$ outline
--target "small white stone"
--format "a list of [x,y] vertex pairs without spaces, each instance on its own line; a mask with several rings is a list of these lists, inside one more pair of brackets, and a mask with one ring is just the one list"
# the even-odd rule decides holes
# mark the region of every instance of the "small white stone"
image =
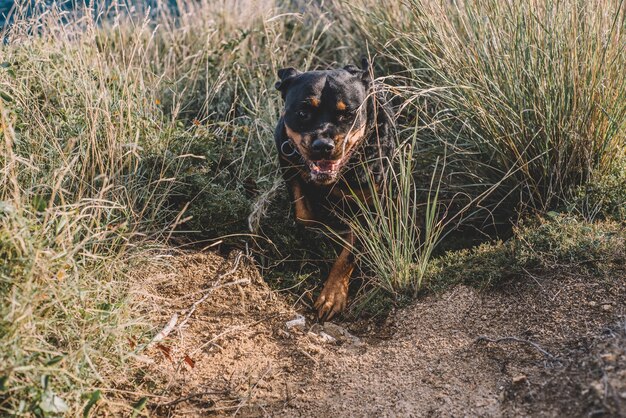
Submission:
[[330,335],[323,331],[319,333],[319,337],[323,342],[328,343],[334,343],[338,340],[337,339]]
[[293,328],[303,329],[306,325],[306,321],[305,317],[301,315],[297,315],[296,318],[285,323],[286,328],[289,330]]
[[515,384],[519,384],[523,383],[527,381],[527,376],[523,375],[519,375],[512,378],[512,383]]
[[604,397],[604,393],[605,389],[603,384],[599,381],[595,381],[590,384],[591,391],[592,390],[593,390],[597,396],[601,398]]

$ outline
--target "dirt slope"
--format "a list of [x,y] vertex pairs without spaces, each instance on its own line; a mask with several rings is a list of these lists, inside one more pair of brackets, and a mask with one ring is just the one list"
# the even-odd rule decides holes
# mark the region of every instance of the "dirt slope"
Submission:
[[149,402],[149,411],[156,416],[198,416],[207,414],[253,416],[626,416],[626,275],[622,271],[603,281],[579,275],[561,274],[557,277],[531,277],[485,292],[461,286],[439,296],[432,295],[416,301],[414,305],[393,313],[384,324],[350,323],[314,326],[308,317],[306,327],[286,329],[286,323],[299,315],[284,296],[269,289],[249,260],[233,254],[227,261],[216,255],[195,253],[172,257],[164,267],[150,267],[138,273],[137,284],[146,300],[152,301],[149,316],[165,325],[178,313],[178,323],[163,341],[152,344],[132,374],[143,382],[142,389],[155,395]]

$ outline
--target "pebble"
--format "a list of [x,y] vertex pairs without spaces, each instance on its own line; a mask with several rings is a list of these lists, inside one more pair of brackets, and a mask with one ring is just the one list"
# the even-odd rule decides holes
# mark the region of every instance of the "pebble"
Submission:
[[609,362],[615,362],[617,359],[616,355],[613,353],[605,353],[600,356],[604,361]]
[[330,343],[339,343],[357,346],[362,344],[359,338],[351,334],[344,328],[336,324],[329,322],[327,322],[322,325],[316,324],[311,327],[310,332],[316,334],[322,341]]
[[595,392],[596,396],[603,398],[604,396],[604,390],[605,392],[604,385],[599,381],[595,381],[590,384],[590,388]]
[[318,334],[321,340],[326,343],[334,343],[338,340],[325,332],[322,331]]
[[305,317],[301,315],[297,315],[295,319],[286,322],[285,325],[288,330],[295,328],[300,329],[304,329],[306,325],[306,321]]
[[515,384],[519,384],[523,383],[527,381],[527,376],[523,375],[519,375],[512,378],[512,383]]

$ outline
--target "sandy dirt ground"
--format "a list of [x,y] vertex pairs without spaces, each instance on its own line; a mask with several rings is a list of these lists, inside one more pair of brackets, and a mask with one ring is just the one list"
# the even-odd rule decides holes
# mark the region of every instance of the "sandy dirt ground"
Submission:
[[385,321],[376,323],[365,321],[316,324],[308,310],[298,304],[292,307],[286,294],[270,290],[249,258],[235,252],[226,258],[210,253],[179,254],[140,270],[135,277],[150,318],[170,332],[160,341],[152,343],[130,373],[134,382],[141,382],[138,390],[153,394],[146,407],[151,416],[173,417],[192,416],[273,416],[296,417],[346,416],[356,417],[573,416],[626,416],[626,272],[599,281],[573,272],[520,278],[495,289],[481,291],[461,285],[443,294],[424,296],[407,307],[391,312]]

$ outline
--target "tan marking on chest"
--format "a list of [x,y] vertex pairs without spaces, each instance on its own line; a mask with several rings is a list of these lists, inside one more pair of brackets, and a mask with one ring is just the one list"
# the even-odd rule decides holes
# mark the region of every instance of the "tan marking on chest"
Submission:
[[307,198],[304,194],[301,187],[300,182],[296,180],[292,180],[290,183],[294,200],[295,217],[297,221],[305,225],[307,225],[314,222],[314,216]]

